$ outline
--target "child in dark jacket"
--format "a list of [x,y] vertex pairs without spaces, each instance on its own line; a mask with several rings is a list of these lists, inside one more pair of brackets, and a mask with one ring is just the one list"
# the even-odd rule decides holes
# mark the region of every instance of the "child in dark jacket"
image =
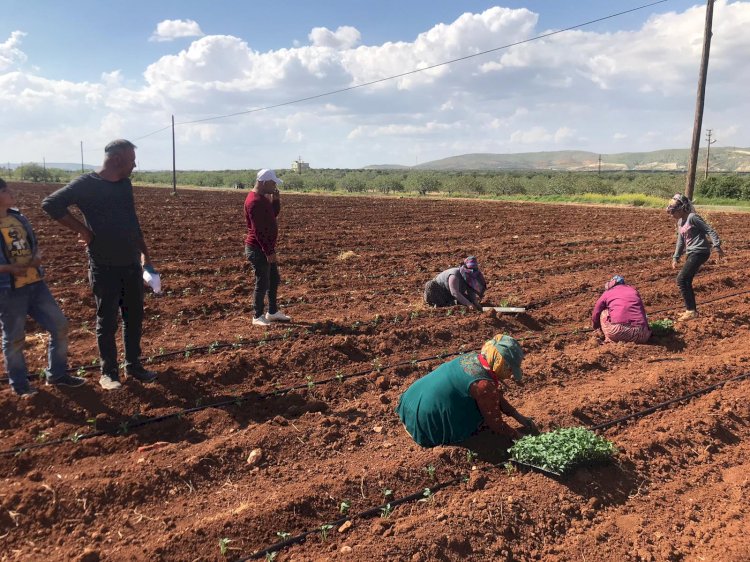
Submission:
[[685,195],[677,194],[672,198],[667,210],[671,217],[677,220],[677,240],[671,268],[676,269],[680,258],[683,252],[686,256],[686,261],[676,279],[684,300],[686,311],[677,318],[681,321],[693,319],[698,315],[692,283],[694,277],[700,268],[709,258],[712,247],[716,250],[719,258],[723,257],[724,253],[721,247],[721,241],[715,230],[701,217],[696,213],[690,200]]
[[44,282],[36,238],[27,218],[14,208],[14,194],[4,180],[0,180],[0,270],[0,324],[2,328],[2,346],[5,365],[12,390],[18,395],[24,397],[33,396],[37,391],[30,386],[27,368],[23,354],[26,317],[30,316],[50,334],[48,357],[48,367],[45,371],[47,385],[80,387],[85,381],[81,378],[67,374],[68,322]]

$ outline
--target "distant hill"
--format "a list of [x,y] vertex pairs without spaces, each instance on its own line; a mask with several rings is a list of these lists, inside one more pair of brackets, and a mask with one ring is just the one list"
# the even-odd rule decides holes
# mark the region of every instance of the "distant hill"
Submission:
[[363,169],[374,170],[392,170],[407,169],[411,169],[412,167],[404,165],[392,164],[383,164],[381,165],[375,165],[367,166]]
[[[52,169],[50,168],[60,169],[68,171],[81,171],[81,163],[60,163],[46,162],[46,168]],[[29,164],[33,162],[25,162],[23,163],[10,163],[5,166],[9,165],[11,169],[15,170],[25,164]],[[98,169],[98,166],[84,165],[84,170],[94,170]],[[42,162],[34,162],[36,164],[42,165]]]
[[[508,154],[493,154],[489,153],[467,154],[423,163],[416,166],[395,166],[383,165],[366,167],[370,169],[458,170],[542,170],[589,171],[598,169],[600,154],[583,151],[554,151]],[[686,171],[690,149],[666,149],[649,152],[637,152],[613,154],[601,154],[601,169],[606,171],[629,170],[652,171]],[[724,147],[712,147],[710,155],[710,170],[715,171],[740,172],[750,172],[750,148]],[[699,152],[698,169],[702,169],[705,164],[705,148]]]

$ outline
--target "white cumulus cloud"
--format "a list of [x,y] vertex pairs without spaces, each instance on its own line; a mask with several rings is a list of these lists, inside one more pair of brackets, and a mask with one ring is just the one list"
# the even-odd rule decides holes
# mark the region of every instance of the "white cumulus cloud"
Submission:
[[158,23],[156,28],[149,40],[150,41],[161,42],[172,41],[179,38],[192,37],[201,37],[205,35],[200,28],[199,24],[193,20],[188,19],[186,20],[164,20]]
[[[173,113],[178,124],[178,157],[190,168],[254,167],[248,158],[257,158],[266,166],[285,166],[301,152],[314,166],[351,167],[370,164],[423,162],[462,153],[581,149],[601,153],[689,146],[705,11],[701,6],[653,15],[639,27],[621,31],[574,30],[442,66],[445,61],[466,57],[551,31],[538,26],[539,15],[527,9],[493,8],[429,26],[410,40],[366,44],[356,27],[310,28],[309,43],[264,50],[252,49],[252,36],[203,35],[195,21],[195,39],[150,62],[135,77],[110,68],[99,69],[93,82],[54,80],[32,69],[45,61],[29,60],[21,49],[22,31],[11,33],[0,46],[0,118],[3,124],[0,151],[15,162],[44,153],[49,161],[74,161],[79,139],[99,148],[116,136],[131,137],[139,147],[139,162],[152,162],[151,168],[172,164],[169,132],[145,136],[169,124]],[[704,124],[715,131],[720,143],[750,147],[750,99],[747,95],[750,67],[745,60],[750,49],[750,1],[716,0]],[[332,95],[316,96],[373,81],[378,83]],[[163,27],[161,37],[177,37],[179,26]],[[72,156],[51,156],[68,143]],[[226,118],[188,125],[182,123],[231,114]],[[381,79],[404,73],[393,81]]]
[[17,66],[27,60],[27,56],[19,47],[21,39],[27,34],[21,31],[13,31],[8,39],[2,43],[0,43],[0,72]]
[[313,46],[326,47],[337,49],[349,49],[354,47],[360,42],[361,36],[360,32],[356,28],[349,26],[340,26],[335,32],[323,27],[317,27],[313,28],[308,37]]

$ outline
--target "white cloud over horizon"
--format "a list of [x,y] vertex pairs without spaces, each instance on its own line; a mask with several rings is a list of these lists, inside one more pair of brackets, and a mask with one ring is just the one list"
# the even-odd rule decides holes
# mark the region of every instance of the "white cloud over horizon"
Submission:
[[0,72],[4,71],[7,69],[12,68],[28,60],[25,54],[19,47],[26,33],[17,30],[12,32],[7,40],[0,44]]
[[186,20],[164,20],[158,23],[156,29],[148,40],[154,42],[162,42],[173,41],[178,38],[195,37],[201,37],[205,35],[201,30],[199,24],[193,20],[188,19]]
[[[689,146],[705,9],[700,5],[683,11],[652,15],[638,30],[605,32],[577,30],[358,89],[282,107],[178,127],[178,167],[212,169],[234,167],[286,166],[300,154],[315,167],[351,167],[382,163],[411,164],[468,152],[524,152],[542,150],[580,149],[606,153]],[[23,49],[24,31],[14,31],[0,46],[0,114],[6,127],[0,146],[5,160],[19,161],[45,153],[48,161],[74,161],[80,139],[97,155],[89,158],[96,164],[102,147],[113,137],[124,136],[139,144],[139,163],[146,168],[167,168],[171,162],[171,140],[167,132],[137,138],[169,124],[172,113],[178,123],[253,110],[352,86],[470,55],[550,31],[538,28],[538,15],[527,9],[492,8],[477,14],[465,13],[452,22],[437,24],[408,41],[365,44],[361,32],[352,26],[310,28],[308,43],[260,52],[245,39],[231,35],[204,35],[193,20],[165,20],[156,27],[160,38],[195,37],[188,46],[152,61],[139,76],[125,76],[119,68],[102,69],[98,82],[55,81],[23,68],[29,58]],[[745,93],[750,74],[745,58],[750,49],[750,2],[716,2],[704,126],[713,129],[720,145],[750,146],[750,101]]]

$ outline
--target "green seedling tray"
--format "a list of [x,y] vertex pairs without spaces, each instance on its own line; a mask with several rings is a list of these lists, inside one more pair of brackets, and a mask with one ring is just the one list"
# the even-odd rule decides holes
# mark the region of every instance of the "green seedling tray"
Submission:
[[559,478],[569,477],[578,470],[582,468],[592,468],[609,464],[613,462],[613,459],[604,460],[586,461],[579,463],[568,468],[567,470],[560,472],[538,466],[534,464],[516,460],[510,458],[510,462],[521,467],[530,469],[541,473]]
[[510,459],[510,462],[521,467],[531,469],[542,473],[547,475],[551,475],[557,477],[563,477],[564,473],[554,471],[550,469],[543,468],[539,466],[529,463],[512,459]]
[[611,461],[617,450],[614,444],[599,436],[587,428],[579,427],[557,429],[540,435],[526,436],[519,440],[508,450],[511,460],[520,465],[525,465],[549,474],[560,476],[571,472],[580,467]]

